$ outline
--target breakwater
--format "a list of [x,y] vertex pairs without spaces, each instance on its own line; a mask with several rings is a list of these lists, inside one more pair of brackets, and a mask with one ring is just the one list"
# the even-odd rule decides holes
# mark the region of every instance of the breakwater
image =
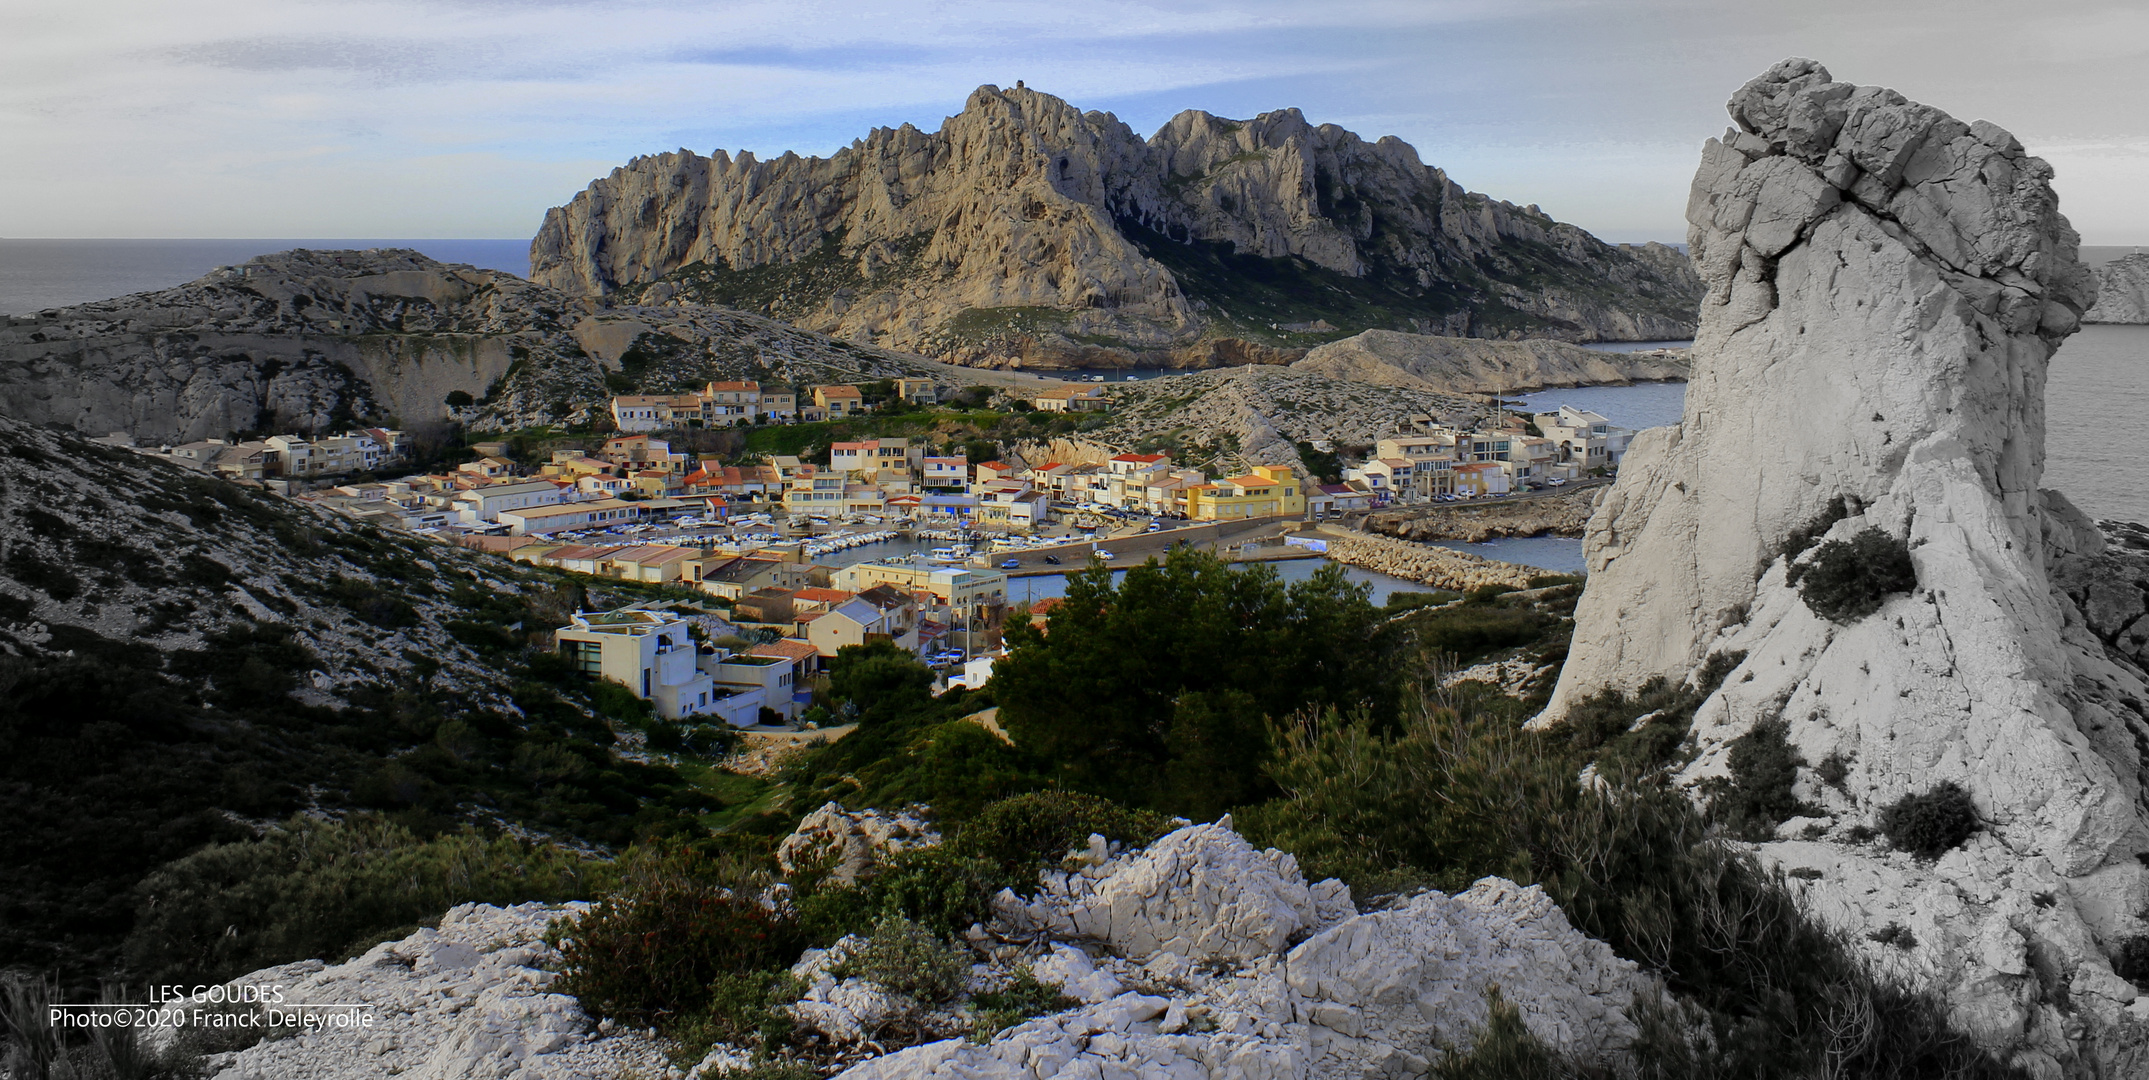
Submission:
[[1390,538],[1323,529],[1327,542],[1325,554],[1334,561],[1443,589],[1464,592],[1487,585],[1502,585],[1517,588],[1528,588],[1531,579],[1546,575],[1542,569],[1487,559],[1479,556],[1444,548],[1422,546]]

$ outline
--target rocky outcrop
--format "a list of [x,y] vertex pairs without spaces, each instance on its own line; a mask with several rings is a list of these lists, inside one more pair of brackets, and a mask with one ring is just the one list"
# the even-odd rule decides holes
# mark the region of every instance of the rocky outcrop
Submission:
[[[2144,815],[2149,690],[2143,671],[2091,632],[2076,598],[2054,588],[2054,567],[2100,554],[2101,538],[2060,496],[2041,491],[2046,363],[2095,294],[2050,184],[2052,170],[1991,122],[1967,124],[1887,90],[1834,82],[1818,63],[1792,59],[1744,86],[1729,102],[1737,127],[1706,145],[1688,208],[1690,249],[1708,287],[1682,423],[1638,435],[1585,538],[1591,580],[1578,608],[1571,652],[1544,722],[1596,690],[1687,678],[1712,655],[1737,666],[1695,714],[1688,785],[1728,773],[1730,740],[1778,718],[1805,763],[1794,791],[1822,815],[1798,828],[1829,845],[1828,864],[1804,886],[1822,915],[1899,944],[1873,948],[1944,994],[1957,1024],[2038,1075],[2133,1075],[2148,1067],[2142,1007],[2107,958],[2149,929],[2149,819]],[[1865,616],[1822,617],[1792,581],[1815,557],[1795,536],[1810,523],[1832,541],[1874,530],[1905,550],[1916,580]],[[1886,806],[1949,781],[1970,792],[1984,836],[1930,867],[1883,856],[1859,842]],[[1935,917],[1907,949],[1877,921],[1923,905]],[[1802,848],[1768,857],[1809,859]]]
[[1482,542],[1494,538],[1551,535],[1581,537],[1601,488],[1592,486],[1556,495],[1543,495],[1479,505],[1440,504],[1370,513],[1362,527],[1371,533],[1414,542],[1442,541]]
[[2099,290],[2092,306],[2084,315],[2083,321],[2092,323],[2149,324],[2149,253],[2136,252],[2113,261],[2098,269]]
[[176,288],[7,318],[0,325],[0,413],[35,424],[55,423],[96,435],[123,431],[142,444],[177,443],[251,432],[327,432],[366,422],[412,425],[449,418],[448,395],[460,391],[483,403],[460,418],[481,431],[584,420],[618,389],[668,392],[727,377],[812,383],[905,375],[948,376],[937,364],[844,343],[745,313],[655,307],[605,310],[501,272],[439,262],[408,250],[314,251],[300,249],[256,258]]
[[1440,1044],[1468,1050],[1488,1018],[1486,992],[1492,987],[1518,1006],[1529,1030],[1575,1060],[1599,1065],[1616,1058],[1635,1034],[1627,1015],[1637,997],[1657,994],[1654,982],[1605,946],[1576,932],[1542,890],[1488,877],[1461,894],[1421,893],[1389,909],[1359,915],[1340,882],[1306,883],[1288,854],[1254,849],[1232,831],[1228,820],[1184,828],[1149,846],[1072,872],[1048,874],[1039,896],[1028,903],[1002,893],[993,931],[1017,939],[1046,935],[1031,951],[1008,956],[1085,1004],[1004,1031],[982,1045],[956,1037],[889,1054],[841,1073],[848,1080],[890,1080],[954,1075],[983,1078],[1119,1075],[1330,1080],[1422,1072]]
[[789,875],[809,870],[824,872],[830,880],[849,885],[873,875],[880,864],[901,851],[939,844],[941,837],[926,820],[914,813],[873,810],[847,811],[832,801],[804,817],[799,824],[778,846],[776,856],[780,869]]
[[[285,1002],[265,1009],[279,1018],[279,1034],[303,1029],[301,1036],[273,1038],[210,1059],[208,1076],[221,1080],[285,1077],[350,1080],[395,1076],[424,1080],[572,1080],[664,1074],[670,1066],[658,1041],[639,1032],[592,1024],[573,997],[549,992],[560,955],[542,939],[554,918],[572,918],[589,905],[526,904],[503,908],[473,903],[444,914],[438,929],[424,929],[400,941],[383,944],[344,964],[311,960],[255,972],[232,981],[234,987],[281,987]],[[345,1017],[365,1020],[363,1025],[320,1024],[297,1029],[296,1020]],[[359,1006],[355,1008],[305,1008],[330,1004]]]
[[1355,381],[1454,394],[1502,394],[1556,387],[1683,379],[1690,373],[1683,354],[1667,350],[1660,353],[1617,353],[1593,351],[1559,341],[1542,340],[1503,342],[1369,330],[1355,336],[1316,347],[1292,367]]
[[1328,541],[1326,555],[1331,560],[1448,590],[1463,592],[1490,585],[1527,589],[1532,579],[1546,575],[1544,570],[1492,560],[1471,553],[1374,536],[1339,536]]
[[676,297],[739,306],[847,337],[990,365],[1065,366],[1084,349],[1117,348],[1152,362],[1200,358],[1206,337],[1237,340],[1220,351],[1317,345],[1335,330],[1386,326],[1485,336],[1532,334],[1634,340],[1687,337],[1699,286],[1670,249],[1613,247],[1539,212],[1466,192],[1392,136],[1373,142],[1285,109],[1240,122],[1187,111],[1145,140],[1108,113],[1088,112],[1023,86],[979,88],[937,132],[880,128],[829,158],[676,153],[634,159],[548,214],[531,248],[535,280],[578,296]]

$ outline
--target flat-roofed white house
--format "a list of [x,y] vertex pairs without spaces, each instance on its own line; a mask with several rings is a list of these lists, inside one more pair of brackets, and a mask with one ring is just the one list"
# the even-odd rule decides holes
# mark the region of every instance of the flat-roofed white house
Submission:
[[499,511],[497,520],[510,526],[510,535],[529,535],[633,522],[642,516],[643,504],[617,499],[605,499],[597,501],[532,507],[526,509]]
[[558,652],[580,673],[618,683],[654,705],[657,715],[670,720],[710,711],[715,689],[714,675],[699,666],[699,652],[684,619],[642,609],[624,609],[610,612],[575,613],[570,624],[555,631]]
[[520,483],[502,484],[462,491],[455,496],[454,502],[459,520],[464,524],[482,524],[496,522],[501,512],[561,504],[561,487],[549,481],[539,480]]

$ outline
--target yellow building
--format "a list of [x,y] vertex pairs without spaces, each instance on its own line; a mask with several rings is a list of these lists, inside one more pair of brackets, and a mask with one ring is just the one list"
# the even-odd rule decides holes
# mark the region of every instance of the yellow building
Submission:
[[1226,520],[1280,516],[1302,516],[1305,510],[1305,491],[1289,466],[1256,466],[1249,474],[1190,487],[1186,492],[1189,517],[1196,520]]

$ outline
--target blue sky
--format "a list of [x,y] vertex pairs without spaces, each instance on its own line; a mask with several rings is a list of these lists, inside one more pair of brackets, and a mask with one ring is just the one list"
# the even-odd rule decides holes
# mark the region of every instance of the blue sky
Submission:
[[1339,0],[1327,3],[942,2],[689,3],[654,0],[10,0],[0,69],[0,237],[528,237],[549,208],[630,156],[679,148],[827,154],[876,125],[938,126],[979,83],[1027,83],[1150,132],[1186,107],[1239,117],[1288,105],[1371,137],[1394,133],[1468,188],[1544,209],[1614,240],[1682,239],[1684,197],[1701,141],[1725,127],[1722,101],[1742,82],[1784,55],[1815,56],[1845,80],[1888,85],[1968,119],[1992,118],[2056,165],[2064,208],[2089,243],[2149,245],[2149,9],[2128,4],[1741,0]]

